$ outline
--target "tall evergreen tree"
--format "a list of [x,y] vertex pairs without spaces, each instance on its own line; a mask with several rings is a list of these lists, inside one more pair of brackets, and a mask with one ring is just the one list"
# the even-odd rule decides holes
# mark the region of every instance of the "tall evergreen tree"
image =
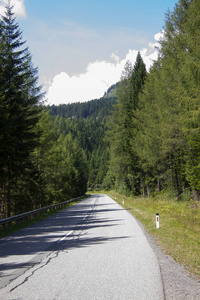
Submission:
[[180,0],[176,5],[174,11],[167,15],[164,34],[164,38],[160,42],[161,46],[159,60],[151,70],[145,85],[144,93],[140,99],[143,107],[139,112],[139,116],[141,128],[137,144],[139,157],[143,160],[143,168],[150,168],[154,170],[154,174],[157,173],[162,182],[162,187],[175,192],[178,199],[189,183],[197,198],[200,198],[199,171],[199,157],[200,153],[199,138],[199,117],[200,113],[199,104],[199,45],[198,41],[199,33],[199,1],[193,0]]
[[22,35],[13,13],[13,8],[8,0],[5,14],[2,18],[0,26],[0,46],[1,50],[0,57],[0,103],[2,115],[0,120],[3,124],[0,134],[1,144],[0,153],[1,161],[0,165],[1,181],[1,194],[6,201],[7,211],[7,216],[11,216],[12,206],[15,200],[13,189],[17,190],[17,183],[19,179],[24,173],[27,167],[29,155],[36,145],[36,136],[33,129],[39,118],[39,104],[42,97],[41,88],[37,86],[38,77],[37,76],[37,69],[34,68],[31,62],[31,56],[27,47],[23,47],[25,43],[22,39]]
[[138,159],[134,147],[135,132],[137,131],[136,126],[135,113],[138,108],[139,95],[142,89],[146,75],[146,68],[139,51],[138,53],[134,67],[132,67],[131,62],[126,62],[125,69],[122,75],[122,79],[118,87],[117,92],[118,104],[116,105],[116,109],[113,115],[111,133],[110,137],[111,141],[111,169],[117,180],[117,185],[122,185],[124,189],[128,190],[137,195],[140,191],[140,173]]

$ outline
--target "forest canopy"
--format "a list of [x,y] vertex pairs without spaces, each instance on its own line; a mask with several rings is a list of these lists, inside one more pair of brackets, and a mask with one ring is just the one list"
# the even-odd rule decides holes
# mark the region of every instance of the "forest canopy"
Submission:
[[29,50],[22,38],[22,34],[16,21],[9,3],[6,8],[6,16],[0,21],[0,65],[0,109],[1,113],[0,122],[0,216],[4,217],[83,195],[87,191],[102,189],[115,189],[125,194],[147,196],[166,193],[169,197],[181,200],[192,198],[200,200],[200,42],[200,3],[196,0],[179,0],[172,12],[167,13],[162,37],[160,41],[159,56],[148,72],[139,51],[134,65],[127,60],[120,82],[110,88],[103,98],[86,102],[55,106],[46,106],[42,103],[43,95],[38,84],[37,68],[34,68]]

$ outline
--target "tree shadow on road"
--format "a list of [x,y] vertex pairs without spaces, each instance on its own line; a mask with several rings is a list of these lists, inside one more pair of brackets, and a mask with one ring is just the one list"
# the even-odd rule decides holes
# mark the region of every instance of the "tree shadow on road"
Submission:
[[[97,203],[92,206],[87,200],[87,199],[61,212],[16,233],[0,240],[0,289],[6,285],[11,281],[15,279],[34,266],[39,263],[52,252],[68,251],[77,248],[82,248],[115,241],[115,240],[129,238],[126,236],[121,236],[113,237],[108,235],[106,236],[91,236],[86,233],[95,228],[109,228],[115,226],[120,226],[121,218],[111,219],[110,212],[124,210],[113,203]],[[15,258],[19,256],[19,260]],[[8,258],[10,258],[9,264],[8,262]]]

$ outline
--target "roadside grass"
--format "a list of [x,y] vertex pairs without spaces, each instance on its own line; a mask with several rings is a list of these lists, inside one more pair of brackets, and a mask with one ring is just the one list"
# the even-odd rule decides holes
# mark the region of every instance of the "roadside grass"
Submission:
[[6,236],[14,233],[20,230],[21,229],[28,227],[49,217],[71,206],[78,202],[79,202],[86,198],[82,198],[84,199],[79,199],[66,204],[66,205],[59,209],[60,208],[55,209],[51,211],[49,210],[41,215],[35,216],[27,220],[25,219],[18,222],[20,223],[13,222],[8,225],[7,225],[6,229],[3,229],[3,226],[0,225],[0,239]]
[[[148,233],[152,235],[156,241],[161,247],[164,252],[185,267],[185,270],[196,276],[199,281],[200,278],[200,205],[191,200],[188,202],[178,202],[174,200],[168,200],[157,197],[155,198],[131,197],[127,197],[114,191],[104,192],[103,193],[107,194],[126,209],[132,213],[144,226]],[[156,213],[159,213],[160,228],[156,230]],[[124,200],[124,206],[123,203],[123,198]]]

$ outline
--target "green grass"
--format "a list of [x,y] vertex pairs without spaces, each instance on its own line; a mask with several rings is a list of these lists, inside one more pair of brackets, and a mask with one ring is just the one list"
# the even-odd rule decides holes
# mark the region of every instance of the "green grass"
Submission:
[[63,208],[59,209],[59,208],[56,209],[51,211],[49,210],[45,213],[41,215],[35,216],[28,220],[25,219],[20,221],[18,224],[15,222],[10,223],[12,224],[7,225],[6,229],[3,229],[3,226],[0,226],[0,238],[2,238],[6,236],[16,232],[20,230],[21,229],[28,227],[49,217],[63,210],[64,209],[69,207],[82,200],[84,199],[79,199],[72,202],[66,204]]
[[[197,279],[200,279],[200,203],[198,204],[191,200],[190,202],[178,202],[174,200],[167,200],[158,198],[129,197],[119,194],[114,191],[108,191],[110,192],[105,192],[126,209],[130,211],[144,226],[148,233],[150,233],[161,247],[165,253],[173,257],[173,259],[183,265],[184,265],[185,269],[192,274],[196,275]],[[160,228],[156,230],[156,213],[159,213]],[[123,197],[125,201],[123,206]]]

